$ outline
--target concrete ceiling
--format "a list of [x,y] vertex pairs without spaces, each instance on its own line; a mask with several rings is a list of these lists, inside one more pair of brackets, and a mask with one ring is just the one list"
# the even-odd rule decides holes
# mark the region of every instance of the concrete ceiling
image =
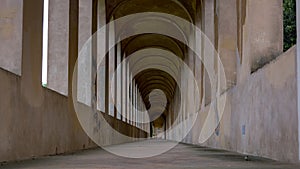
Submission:
[[143,12],[160,12],[174,15],[180,17],[181,17],[189,21],[192,21],[195,15],[196,7],[196,0],[108,0],[106,1],[107,11],[107,19],[110,20],[112,16],[115,19],[131,14]]
[[183,51],[184,49],[184,45],[180,42],[179,41],[169,37],[163,35],[155,34],[145,34],[141,35],[128,38],[122,41],[122,49],[123,53],[126,52],[127,56],[128,56],[137,51],[143,49],[151,47],[161,48],[169,51],[173,53],[179,57],[183,59],[184,55]]

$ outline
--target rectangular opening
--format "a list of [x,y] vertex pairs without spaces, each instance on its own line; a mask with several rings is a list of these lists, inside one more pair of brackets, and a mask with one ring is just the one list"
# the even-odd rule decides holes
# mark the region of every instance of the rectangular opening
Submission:
[[283,48],[284,52],[291,48],[293,46],[297,43],[296,26],[296,0],[283,0],[283,22],[284,40],[284,44]]
[[42,84],[45,88],[47,86],[47,82],[48,64],[48,36],[49,30],[48,32],[49,27],[49,23],[48,25],[49,19],[49,0],[44,0],[43,20],[43,36],[42,59]]

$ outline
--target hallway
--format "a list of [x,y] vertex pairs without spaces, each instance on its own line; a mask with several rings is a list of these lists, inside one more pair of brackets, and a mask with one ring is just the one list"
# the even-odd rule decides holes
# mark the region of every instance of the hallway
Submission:
[[[38,169],[75,168],[79,169],[98,168],[104,169],[127,168],[133,169],[148,168],[215,168],[250,168],[257,169],[272,168],[285,169],[300,168],[300,156],[300,41],[285,45],[285,39],[296,39],[296,33],[300,33],[300,22],[287,24],[287,11],[295,12],[289,20],[300,20],[300,3],[284,0],[25,0],[1,0],[0,5],[0,162],[0,168],[10,169],[17,168]],[[287,36],[283,29],[292,27],[291,36]],[[245,154],[251,155],[250,159],[245,159]]]
[[[86,150],[79,153],[39,158],[35,160],[22,161],[18,163],[6,164],[0,167],[0,168],[11,169],[57,169],[55,168],[64,169],[130,169],[154,169],[152,168],[161,169],[184,169],[182,168],[196,169],[247,169],[299,169],[300,166],[284,163],[276,162],[271,160],[254,157],[249,157],[249,161],[245,161],[243,155],[231,152],[209,148],[194,146],[193,145],[179,144],[173,149],[161,155],[152,158],[134,159],[124,158],[113,155],[101,149]],[[141,142],[124,144],[128,148],[132,147],[141,148],[147,146],[152,146],[156,148],[170,144],[172,142],[153,140],[149,140]],[[121,146],[112,146],[118,148]]]

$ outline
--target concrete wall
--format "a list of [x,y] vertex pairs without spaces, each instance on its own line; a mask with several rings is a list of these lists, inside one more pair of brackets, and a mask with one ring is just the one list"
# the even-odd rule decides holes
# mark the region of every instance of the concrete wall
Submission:
[[[220,125],[219,134],[214,133],[207,142],[201,145],[212,147],[234,151],[252,155],[260,156],[282,161],[298,162],[298,131],[297,104],[296,71],[295,56],[296,58],[296,48],[294,47],[277,58],[277,59],[251,75],[247,79],[245,83],[237,85],[227,92],[227,100],[225,110]],[[199,115],[194,127],[187,138],[193,139],[184,139],[186,143],[198,144],[198,138],[204,121],[207,115],[208,106],[205,111]],[[243,136],[243,127],[246,133]]]
[[[26,159],[34,157],[72,152],[96,146],[87,136],[80,125],[73,107],[72,94],[72,75],[78,51],[78,17],[77,19],[79,5],[77,1],[70,1],[70,13],[69,44],[68,87],[68,96],[64,96],[47,88],[43,88],[41,83],[42,79],[42,43],[43,1],[37,0],[25,0],[23,8],[23,18],[22,55],[22,59],[19,60],[22,66],[22,77],[0,68],[0,94],[1,92],[0,102],[0,162]],[[129,136],[146,136],[146,133],[140,130],[112,117],[106,117],[106,120],[118,131]],[[121,143],[128,140],[115,140],[111,141],[113,137],[109,134],[104,136],[111,143]]]
[[[25,87],[28,86],[21,77],[2,70],[0,70],[0,77],[1,81],[0,86],[0,91],[1,95],[0,102],[0,117],[0,162],[5,161],[18,160],[47,155],[51,155],[72,152],[96,146],[87,136],[82,129],[76,116],[76,113],[68,108],[68,98],[48,89],[44,88],[40,85],[39,87],[41,91],[40,96],[41,101],[37,104],[32,104],[32,101],[26,97],[24,90],[29,90],[29,92],[34,93],[32,89]],[[107,120],[114,124],[115,129],[126,135],[143,135],[144,132],[142,132],[138,129],[130,126],[122,121],[107,117]],[[110,141],[109,134],[105,136]],[[120,143],[123,140],[116,140]]]
[[[215,9],[215,27],[208,30],[204,29],[210,39],[213,29],[215,38],[211,41],[216,44],[216,49],[220,55],[225,71],[229,89],[226,93],[227,99],[224,113],[219,126],[212,135],[205,143],[201,145],[235,151],[247,154],[255,155],[283,161],[298,162],[298,127],[296,75],[296,51],[295,47],[281,55],[282,51],[283,32],[282,29],[282,1],[278,0],[271,1],[263,0],[253,0],[249,1],[217,1]],[[207,92],[210,84],[204,84],[203,89],[206,106],[197,118],[194,126],[190,133],[183,141],[187,143],[199,144],[199,136],[204,123],[207,117],[210,106],[210,101]],[[177,91],[170,109],[173,113],[179,111],[178,104],[178,99],[179,95]],[[181,132],[168,136],[168,139],[173,140],[182,134]],[[184,101],[180,106],[187,107],[191,107]],[[181,115],[175,113],[175,118],[182,119]],[[205,8],[205,14],[212,10],[211,8]],[[167,120],[172,121],[174,117],[169,116]],[[190,96],[186,91],[183,97]],[[274,58],[277,58],[269,64],[267,63]],[[250,74],[253,68],[255,73]],[[198,71],[194,73],[196,75],[201,71]],[[185,123],[181,119],[179,123]],[[183,125],[183,130],[187,127]],[[203,76],[205,81],[206,75]]]

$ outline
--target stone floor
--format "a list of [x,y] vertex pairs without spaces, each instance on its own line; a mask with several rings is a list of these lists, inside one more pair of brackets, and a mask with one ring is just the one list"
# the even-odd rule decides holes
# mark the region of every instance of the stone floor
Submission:
[[[165,168],[168,169],[299,169],[300,165],[295,165],[273,161],[271,160],[254,157],[249,157],[249,161],[245,161],[244,156],[236,153],[208,148],[194,146],[182,144],[176,145],[176,147],[165,153],[155,157],[140,159],[133,159],[116,156],[101,149],[89,150],[69,155],[64,155],[38,158],[40,159],[11,163],[2,165],[0,168],[13,169],[154,169],[152,168],[161,169]],[[160,147],[166,146],[172,142],[152,140],[142,142],[125,144],[121,146],[120,145],[112,147],[119,149],[122,147],[126,149],[132,147],[142,147],[146,145],[154,146],[154,150]]]

